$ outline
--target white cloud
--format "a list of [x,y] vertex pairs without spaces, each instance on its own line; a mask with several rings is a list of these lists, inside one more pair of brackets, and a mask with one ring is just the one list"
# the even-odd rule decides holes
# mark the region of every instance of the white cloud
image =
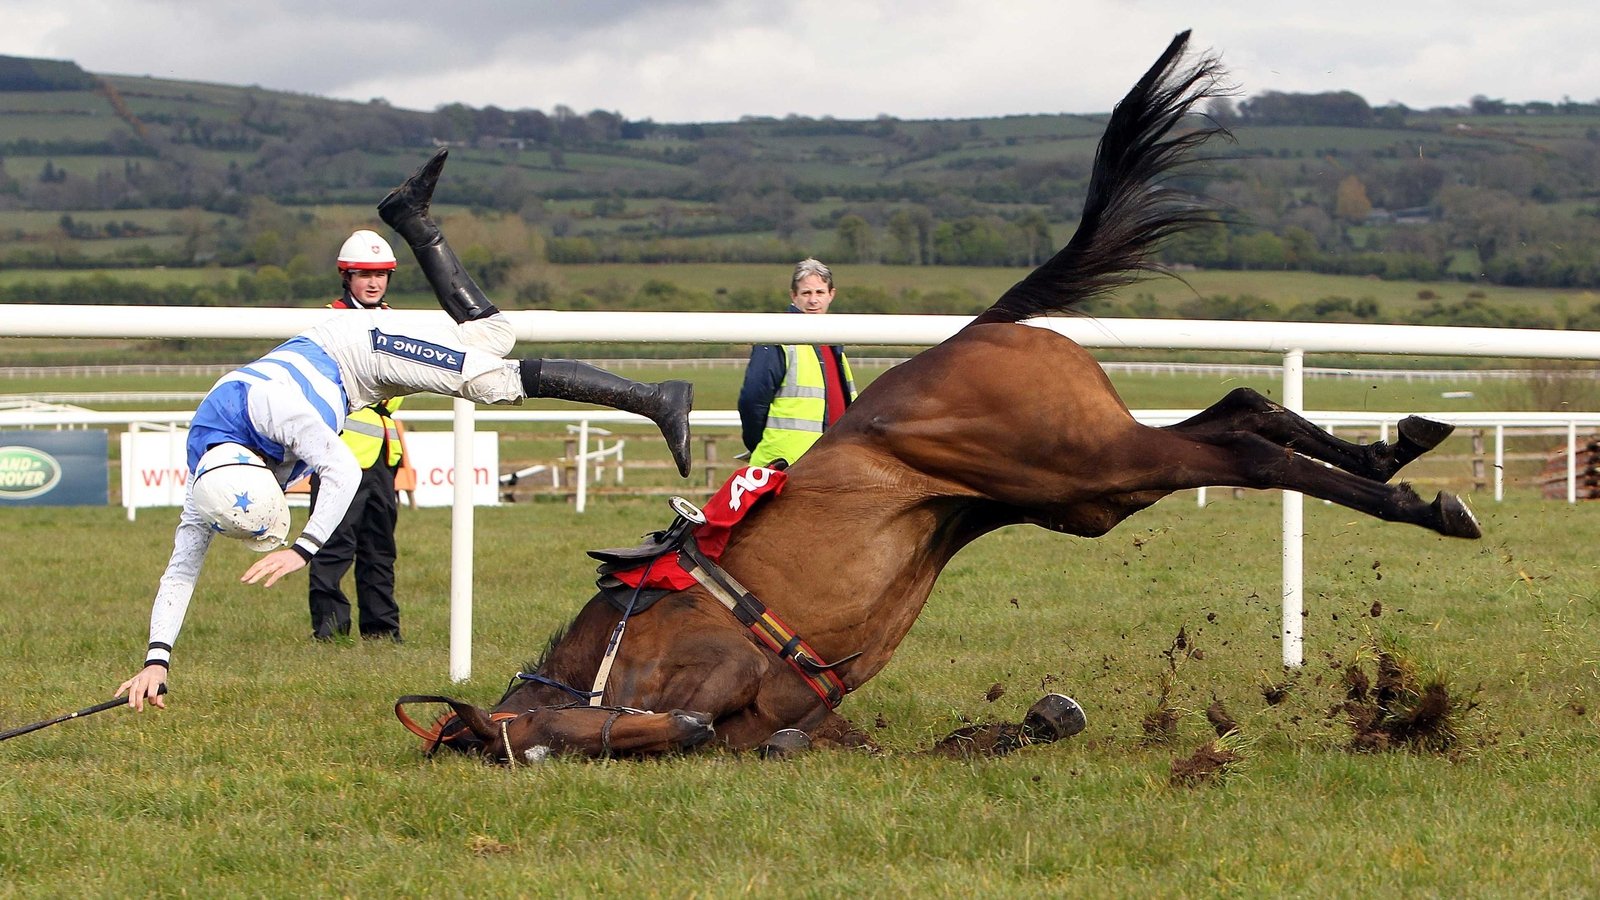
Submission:
[[725,0],[587,0],[583,3],[494,0],[397,0],[377,8],[309,0],[180,2],[176,0],[0,0],[0,53],[73,59],[90,71],[242,84],[359,100],[382,97],[403,108],[430,109],[447,102],[549,110],[561,103],[582,112],[598,108],[665,122],[729,120],[745,115],[949,117],[1107,110],[1178,31],[1193,27],[1195,46],[1219,51],[1244,93],[1352,90],[1374,104],[1459,105],[1479,94],[1515,101],[1600,97],[1600,55],[1591,51],[1589,0],[1551,0],[1530,11],[1483,0],[1425,0],[1408,4],[1355,0],[1336,5],[1246,0],[1205,9],[1189,0],[791,0],[754,4]]

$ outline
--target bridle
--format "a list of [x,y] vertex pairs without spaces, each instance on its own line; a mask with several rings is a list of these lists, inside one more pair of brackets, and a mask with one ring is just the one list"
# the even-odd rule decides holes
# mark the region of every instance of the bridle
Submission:
[[[445,733],[452,721],[459,722],[461,717],[454,710],[461,701],[440,695],[406,695],[396,700],[395,713],[402,725],[428,743],[427,754],[431,757],[445,741]],[[610,712],[601,729],[601,758],[612,757],[611,735],[614,725],[624,715],[645,714],[649,711],[629,707],[596,705],[575,702],[558,706],[540,707],[539,710],[598,709]],[[440,716],[428,730],[420,726],[404,711],[404,706],[411,703],[443,703],[452,707],[452,712]],[[504,747],[505,763],[515,768],[516,763],[509,736],[509,723],[526,713],[501,711],[489,713],[490,724],[498,724]],[[540,681],[565,687],[541,677]],[[524,673],[518,673],[514,678],[527,678]]]

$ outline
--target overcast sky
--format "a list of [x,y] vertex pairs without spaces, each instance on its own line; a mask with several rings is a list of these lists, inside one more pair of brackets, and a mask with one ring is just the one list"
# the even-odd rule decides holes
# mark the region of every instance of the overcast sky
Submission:
[[0,0],[0,54],[70,59],[92,72],[247,85],[426,110],[455,101],[478,107],[605,110],[664,123],[727,121],[746,115],[916,119],[1107,111],[1178,30],[1193,28],[1195,46],[1219,51],[1243,97],[1264,92],[1354,91],[1376,106],[1398,101],[1414,108],[1465,105],[1475,94],[1516,102],[1600,98],[1600,14],[1594,0],[1543,0],[1528,5],[1499,0],[1370,0],[1201,3],[1194,0],[392,0],[383,4],[305,0]]

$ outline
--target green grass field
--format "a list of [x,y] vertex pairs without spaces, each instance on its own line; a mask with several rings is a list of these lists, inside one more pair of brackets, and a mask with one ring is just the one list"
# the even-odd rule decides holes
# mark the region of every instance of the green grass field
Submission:
[[[239,546],[215,547],[177,647],[169,710],[137,716],[119,709],[0,744],[0,893],[10,896],[244,895],[695,896],[1358,896],[1581,896],[1599,882],[1600,667],[1592,535],[1600,528],[1600,505],[1479,504],[1486,539],[1459,542],[1307,503],[1306,667],[1288,675],[1279,667],[1277,497],[1253,495],[1197,509],[1186,495],[1167,500],[1095,542],[1016,527],[987,537],[955,558],[893,663],[841,707],[885,752],[819,752],[779,764],[718,752],[644,762],[556,762],[508,770],[453,756],[427,760],[388,709],[403,692],[445,692],[486,704],[588,596],[593,571],[582,550],[625,542],[666,521],[664,504],[606,499],[581,517],[559,502],[478,511],[472,679],[448,681],[448,511],[402,514],[400,583],[405,645],[318,645],[308,640],[303,575],[266,592],[235,581],[252,557]],[[11,727],[98,702],[139,665],[151,595],[171,544],[172,510],[147,510],[132,524],[116,509],[11,509],[0,512],[8,546],[0,644],[9,662],[0,725]],[[1444,753],[1353,753],[1340,715],[1341,673],[1378,637],[1401,643],[1421,666],[1445,674],[1462,710],[1457,744]],[[1090,715],[1084,735],[994,759],[957,760],[922,752],[962,724],[1014,721],[1047,689],[1075,695]],[[1250,745],[1236,771],[1199,788],[1171,784],[1171,765],[1213,736],[1202,711],[1221,699]],[[1178,724],[1165,743],[1141,727],[1164,683]],[[1289,685],[1282,704],[1265,701],[1267,685]]]

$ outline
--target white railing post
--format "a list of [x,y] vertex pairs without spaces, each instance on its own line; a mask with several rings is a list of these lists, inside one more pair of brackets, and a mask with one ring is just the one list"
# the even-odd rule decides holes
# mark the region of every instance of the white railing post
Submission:
[[1504,458],[1505,426],[1498,423],[1495,427],[1494,493],[1496,502],[1503,501],[1504,473]]
[[475,478],[473,443],[475,427],[475,405],[470,401],[456,397],[453,401],[454,472],[452,520],[450,609],[450,651],[449,674],[452,682],[462,682],[471,677],[473,546],[473,493]]
[[128,428],[128,448],[122,467],[121,480],[123,501],[127,511],[127,521],[132,522],[136,521],[136,506],[133,500],[135,479],[138,471],[136,446],[140,423],[130,422]]
[[579,441],[576,465],[576,486],[575,509],[576,513],[584,513],[586,506],[586,496],[588,480],[588,470],[590,463],[588,449],[589,419],[582,419],[578,426]]
[[[1303,663],[1303,495],[1298,492],[1284,491],[1282,517],[1282,655],[1284,667],[1299,668]],[[1283,406],[1297,414],[1304,410],[1303,387],[1303,351],[1296,349],[1285,352],[1283,366]]]
[[1575,421],[1567,423],[1567,503],[1576,504],[1576,483],[1577,463],[1576,444],[1577,425]]

